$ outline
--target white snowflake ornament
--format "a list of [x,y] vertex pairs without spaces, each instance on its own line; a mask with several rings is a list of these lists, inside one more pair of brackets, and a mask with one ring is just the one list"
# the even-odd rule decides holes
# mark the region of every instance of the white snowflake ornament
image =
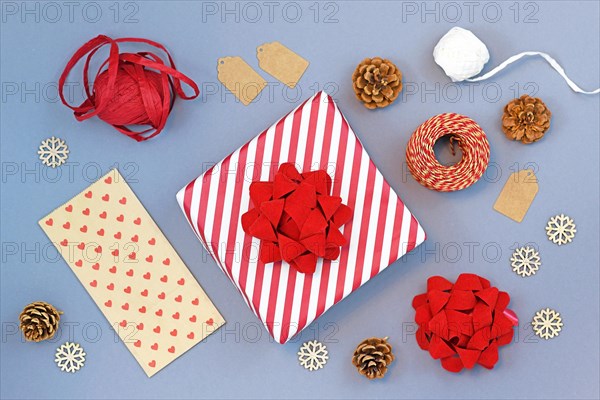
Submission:
[[314,371],[323,368],[327,362],[328,358],[326,346],[316,340],[312,340],[304,343],[300,348],[297,354],[299,359],[300,365],[309,370]]
[[560,332],[563,325],[562,320],[559,313],[549,308],[541,310],[537,312],[533,319],[532,324],[535,334],[542,338],[547,340],[559,335]]
[[575,236],[576,230],[576,226],[574,222],[570,217],[561,214],[553,217],[548,221],[546,228],[546,232],[548,237],[551,241],[559,246],[565,244],[570,243]]
[[81,346],[78,344],[70,342],[66,342],[58,348],[55,355],[55,362],[60,369],[65,372],[69,372],[73,373],[77,371],[83,367],[85,362],[85,356],[86,354]]
[[39,147],[38,153],[39,157],[43,164],[48,166],[52,168],[55,168],[65,163],[68,158],[69,151],[67,145],[64,140],[53,136],[43,141]]
[[541,260],[538,252],[534,249],[528,246],[526,247],[517,248],[514,252],[511,258],[511,262],[512,270],[519,275],[523,277],[528,277],[535,274],[538,270],[541,264]]

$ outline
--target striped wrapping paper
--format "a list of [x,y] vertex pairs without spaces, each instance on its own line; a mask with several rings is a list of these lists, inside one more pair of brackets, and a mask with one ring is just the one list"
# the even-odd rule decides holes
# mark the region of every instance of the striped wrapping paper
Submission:
[[[252,140],[181,189],[177,195],[178,202],[196,235],[224,272],[240,291],[247,304],[259,318],[276,341],[283,344],[322,314],[391,264],[425,240],[425,232],[373,163],[331,97],[324,92],[319,92]],[[344,203],[354,210],[354,218],[340,229],[350,244],[343,247],[339,259],[334,261],[319,260],[315,274],[310,275],[298,273],[285,262],[263,264],[258,260],[259,240],[246,234],[241,227],[241,215],[250,208],[249,187],[253,180],[272,181],[280,163],[294,162],[300,171],[326,169],[333,180],[332,195],[341,196]]]

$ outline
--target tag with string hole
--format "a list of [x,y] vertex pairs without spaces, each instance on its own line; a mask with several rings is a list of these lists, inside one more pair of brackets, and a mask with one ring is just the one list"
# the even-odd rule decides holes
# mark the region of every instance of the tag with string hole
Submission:
[[233,57],[223,57],[218,59],[217,68],[219,81],[229,90],[245,105],[250,104],[264,88],[267,84],[265,80],[249,65],[239,56]]
[[272,42],[270,43],[265,43],[257,47],[257,56],[260,68],[274,77],[289,87],[293,89],[308,67],[309,62],[279,42]]
[[505,185],[497,199],[494,205],[495,210],[517,222],[521,222],[525,216],[538,191],[538,181],[533,170],[529,169],[524,169],[510,175]]

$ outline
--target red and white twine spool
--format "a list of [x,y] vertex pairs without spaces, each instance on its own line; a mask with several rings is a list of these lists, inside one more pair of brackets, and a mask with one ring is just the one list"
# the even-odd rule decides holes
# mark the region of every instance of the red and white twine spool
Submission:
[[[460,190],[468,187],[481,178],[489,163],[490,149],[488,141],[481,127],[473,120],[463,115],[452,113],[445,113],[433,117],[426,121],[415,130],[408,143],[406,153],[408,167],[415,179],[427,188],[444,192]],[[434,149],[435,141],[446,135],[451,135],[451,140],[457,142],[462,152],[462,158],[456,165],[446,166],[439,163],[435,156]]]

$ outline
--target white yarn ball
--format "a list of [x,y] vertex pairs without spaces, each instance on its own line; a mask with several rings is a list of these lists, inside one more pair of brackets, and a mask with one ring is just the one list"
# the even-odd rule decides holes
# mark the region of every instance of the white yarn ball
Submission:
[[454,27],[441,38],[435,47],[433,52],[434,60],[454,82],[459,82],[472,77],[480,73],[489,59],[489,53],[486,45],[469,30],[458,27]]

